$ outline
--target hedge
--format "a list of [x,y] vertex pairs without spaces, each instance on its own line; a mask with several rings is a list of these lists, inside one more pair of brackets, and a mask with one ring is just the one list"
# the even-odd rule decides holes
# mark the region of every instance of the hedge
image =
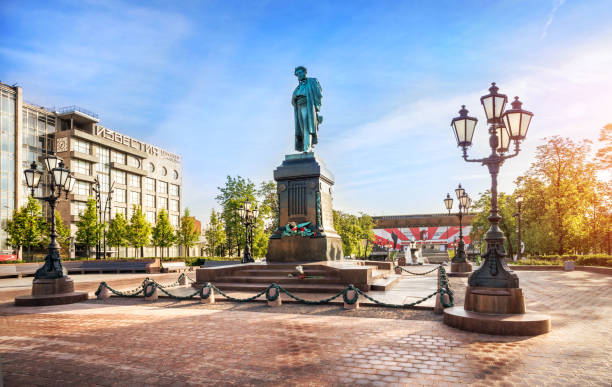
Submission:
[[[540,262],[531,264],[555,265],[562,265],[564,261],[574,261],[576,265],[587,266],[597,266],[612,267],[612,255],[601,254],[585,255],[566,255],[536,255],[528,257],[527,261]],[[527,264],[526,262],[522,262],[519,264]]]

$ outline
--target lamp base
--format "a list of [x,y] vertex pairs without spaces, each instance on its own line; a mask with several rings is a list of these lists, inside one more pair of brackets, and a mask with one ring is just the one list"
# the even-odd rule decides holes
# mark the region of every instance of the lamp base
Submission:
[[84,301],[88,299],[88,292],[74,292],[74,283],[72,279],[68,277],[62,277],[54,279],[34,279],[32,287],[32,294],[28,296],[19,296],[15,298],[15,306],[44,306],[66,304],[74,303]]

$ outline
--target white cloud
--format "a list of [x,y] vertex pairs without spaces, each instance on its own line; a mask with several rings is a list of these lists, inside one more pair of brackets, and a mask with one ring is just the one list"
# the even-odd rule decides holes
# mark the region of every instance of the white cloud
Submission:
[[553,7],[545,24],[543,30],[541,37],[541,39],[543,39],[547,36],[548,30],[553,21],[555,14],[560,7],[565,3],[565,0],[554,0],[554,2]]

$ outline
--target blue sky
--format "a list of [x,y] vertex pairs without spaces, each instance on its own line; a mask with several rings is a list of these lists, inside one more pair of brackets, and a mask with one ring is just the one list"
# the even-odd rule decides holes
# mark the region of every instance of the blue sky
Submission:
[[214,197],[228,175],[240,175],[258,181],[272,178],[272,171],[293,148],[293,117],[290,96],[297,82],[292,70],[298,65],[307,66],[310,76],[318,78],[323,89],[322,123],[316,150],[336,176],[334,207],[351,213],[364,212],[374,215],[443,212],[442,198],[461,182],[474,197],[491,183],[485,167],[461,161],[449,124],[463,103],[480,120],[470,155],[483,157],[487,151],[487,134],[479,98],[494,80],[509,97],[517,95],[535,115],[521,154],[504,165],[500,177],[501,190],[513,191],[513,180],[527,169],[542,138],[553,135],[595,139],[601,127],[612,121],[612,3],[608,1],[367,1],[225,1],[136,2],[80,1],[0,2],[0,81],[23,86],[25,100],[46,106],[78,105],[98,113],[102,125],[180,154],[183,159],[184,205],[204,220],[215,204]]

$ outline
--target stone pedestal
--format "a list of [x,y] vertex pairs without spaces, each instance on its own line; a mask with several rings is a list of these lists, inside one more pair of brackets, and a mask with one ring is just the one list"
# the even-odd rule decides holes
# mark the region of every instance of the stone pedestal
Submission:
[[505,314],[523,314],[526,312],[523,292],[521,288],[503,288],[475,287],[467,286],[465,295],[464,310],[482,313]]
[[[307,153],[286,155],[285,160],[274,172],[274,178],[277,183],[277,190],[279,206],[279,227],[270,237],[267,256],[267,262],[274,263],[325,261],[342,260],[343,256],[341,239],[333,227],[332,196],[331,189],[334,183],[334,176],[326,167],[322,160],[313,153]],[[296,224],[311,222],[306,227],[308,236],[296,235],[282,235],[286,225],[292,222]]]
[[451,265],[450,272],[447,274],[452,277],[467,277],[472,271],[472,264],[468,262],[464,262],[454,263],[451,260]]
[[65,276],[60,278],[50,279],[33,279],[32,294],[29,296],[19,296],[15,298],[15,306],[44,306],[66,304],[80,302],[88,299],[88,292],[74,292],[74,281],[70,278]]
[[475,287],[467,286],[465,298],[464,307],[454,307],[444,309],[444,324],[464,330],[481,333],[500,335],[510,335],[529,336],[543,334],[549,332],[551,328],[550,316],[542,314],[527,312],[525,306],[524,296],[521,288],[509,288]]

